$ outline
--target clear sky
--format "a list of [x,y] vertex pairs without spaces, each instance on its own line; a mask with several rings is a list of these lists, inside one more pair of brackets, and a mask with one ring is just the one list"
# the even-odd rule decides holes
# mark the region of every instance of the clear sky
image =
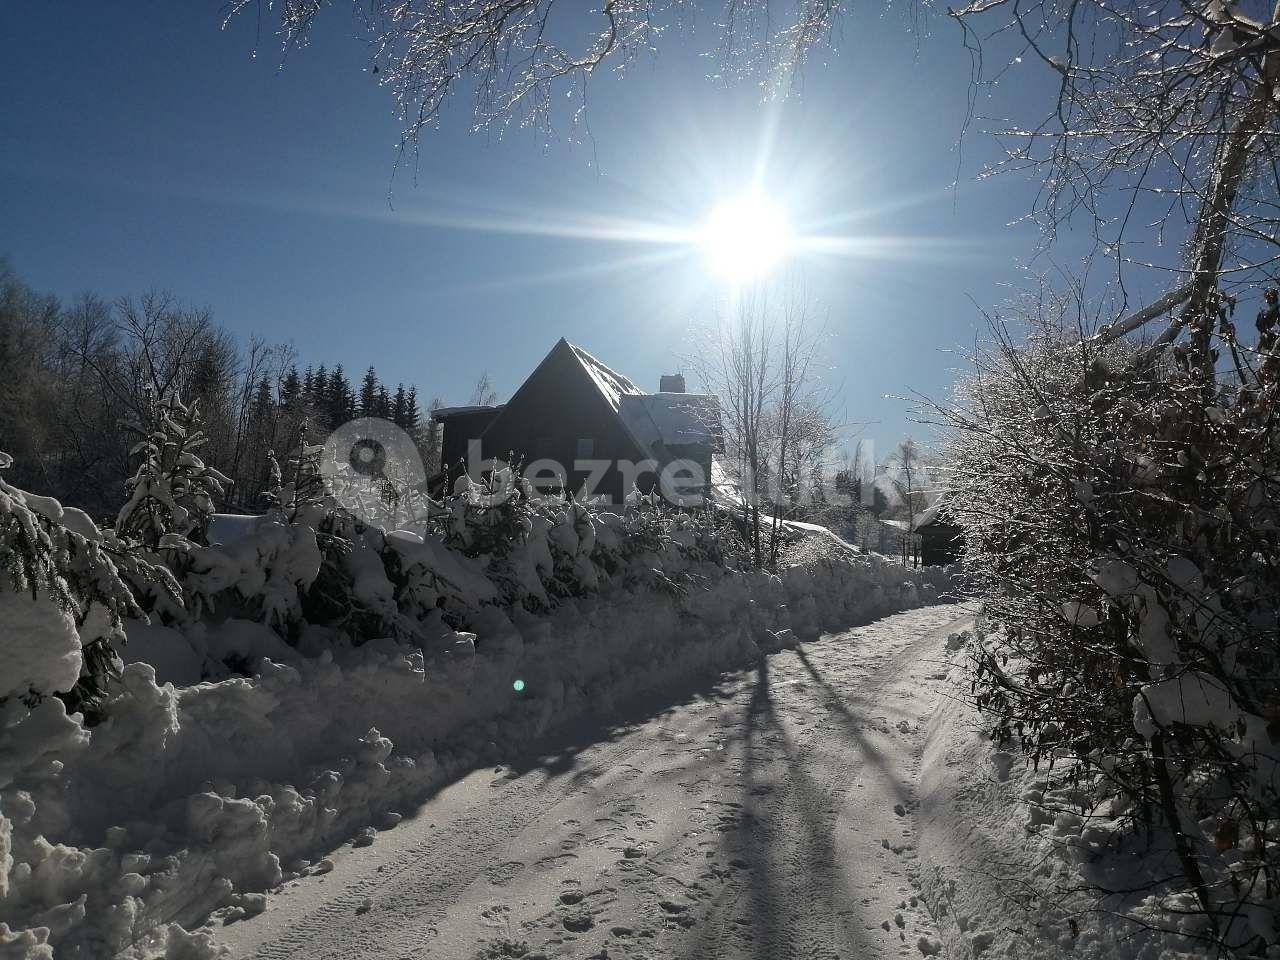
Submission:
[[[1035,229],[1013,222],[1026,212],[1036,185],[1015,179],[973,180],[993,146],[978,133],[966,141],[958,188],[953,189],[970,66],[955,25],[937,17],[918,45],[900,17],[867,3],[843,20],[836,51],[821,54],[805,71],[800,95],[779,108],[760,105],[755,89],[707,80],[717,36],[707,17],[693,35],[633,64],[624,77],[599,75],[590,86],[590,139],[558,117],[556,132],[510,129],[500,138],[468,133],[469,104],[463,96],[425,138],[418,177],[391,180],[398,129],[390,95],[373,81],[344,4],[331,8],[312,44],[281,63],[272,35],[256,38],[252,14],[222,32],[219,2],[6,0],[0,16],[0,249],[29,283],[65,296],[89,289],[109,297],[159,288],[204,307],[236,334],[294,343],[302,364],[342,361],[354,380],[372,362],[384,380],[418,383],[420,396],[463,403],[482,369],[505,398],[562,335],[646,386],[680,365],[692,325],[707,321],[724,291],[698,250],[613,238],[613,226],[641,221],[685,228],[701,223],[718,198],[743,190],[763,156],[765,190],[786,206],[799,232],[859,237],[859,255],[810,257],[799,265],[810,293],[830,319],[832,361],[846,419],[872,422],[865,431],[883,451],[912,426],[904,404],[885,395],[946,394],[958,360],[948,349],[974,341],[976,308],[1006,299],[1035,243]],[[1050,90],[1046,69],[1029,63],[1004,81],[1014,101]]]

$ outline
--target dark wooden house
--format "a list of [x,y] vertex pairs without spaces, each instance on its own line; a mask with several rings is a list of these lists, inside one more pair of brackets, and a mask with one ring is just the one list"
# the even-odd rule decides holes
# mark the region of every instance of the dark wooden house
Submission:
[[652,489],[662,468],[678,460],[694,461],[709,481],[713,454],[721,449],[719,405],[715,397],[685,393],[682,375],[663,376],[659,392],[649,394],[581,348],[561,339],[507,402],[501,406],[444,408],[432,414],[442,426],[442,463],[446,466],[438,483],[453,483],[477,459],[468,453],[478,449],[480,459],[522,464],[523,473],[543,488],[561,488],[576,492],[591,478],[594,494],[620,503],[634,486],[644,493]]
[[963,556],[963,532],[947,510],[946,495],[944,494],[917,518],[915,530],[919,538],[920,562],[927,566],[939,566],[957,562]]

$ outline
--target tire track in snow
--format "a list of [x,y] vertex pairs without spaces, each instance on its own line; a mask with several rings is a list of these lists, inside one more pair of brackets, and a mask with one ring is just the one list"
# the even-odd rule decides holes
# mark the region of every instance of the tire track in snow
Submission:
[[931,926],[919,910],[882,929],[912,893],[911,795],[920,743],[919,719],[937,700],[924,681],[946,634],[963,617],[959,607],[934,607],[903,614],[762,659],[759,668],[732,675],[712,693],[616,733],[548,769],[535,763],[512,780],[481,771],[448,788],[372,847],[343,856],[324,886],[311,877],[273,901],[267,914],[225,931],[236,958],[471,958],[524,941],[531,957],[688,958],[865,960],[916,955],[915,933]]

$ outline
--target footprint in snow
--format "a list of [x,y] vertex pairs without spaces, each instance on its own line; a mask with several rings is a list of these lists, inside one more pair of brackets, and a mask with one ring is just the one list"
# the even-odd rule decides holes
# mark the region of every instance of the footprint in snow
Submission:
[[594,918],[587,911],[580,911],[580,912],[569,914],[562,919],[562,924],[566,930],[577,933],[586,932],[593,928],[595,924]]
[[504,886],[516,877],[525,869],[525,863],[518,861],[510,861],[489,866],[485,871],[485,876],[493,886]]

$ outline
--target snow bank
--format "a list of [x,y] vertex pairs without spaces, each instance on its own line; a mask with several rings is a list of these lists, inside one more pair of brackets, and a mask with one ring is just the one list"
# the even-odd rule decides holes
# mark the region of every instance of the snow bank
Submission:
[[27,695],[29,691],[46,692],[69,690],[79,678],[82,662],[81,642],[73,614],[50,597],[5,591],[0,593],[0,621],[9,633],[4,645],[3,670],[0,674],[0,700]]
[[[299,584],[315,577],[319,562],[304,535],[266,525],[222,525],[223,546],[188,548],[188,589],[204,600],[206,616],[164,624],[129,621],[124,667],[91,729],[53,697],[28,708],[12,697],[0,704],[0,908],[10,928],[0,927],[0,956],[17,958],[126,956],[212,957],[212,939],[187,931],[220,907],[261,910],[260,897],[343,841],[366,842],[442,783],[477,764],[504,758],[537,735],[582,714],[734,666],[768,648],[934,600],[944,579],[937,571],[910,573],[873,557],[828,558],[786,568],[780,575],[737,571],[662,551],[625,558],[626,518],[574,516],[500,560],[471,560],[428,535],[390,534],[383,546],[396,555],[395,585],[359,542],[344,561],[362,605],[383,609],[393,628],[401,615],[414,617],[413,643],[391,633],[357,645],[336,628],[304,625],[293,647],[266,625],[296,605]],[[66,624],[43,618],[44,683],[74,681]],[[598,589],[540,608],[554,571],[595,577]],[[23,604],[0,592],[0,629],[6,655],[15,629],[27,630]],[[504,604],[494,580],[504,570],[521,602]],[[440,611],[467,608],[465,629]],[[677,528],[671,535],[693,550],[697,537]],[[229,676],[228,663],[238,664],[249,676]],[[611,577],[597,561],[618,564]]]
[[[965,665],[972,636],[966,632],[949,640],[955,663],[948,678],[954,691],[930,722],[919,782],[920,880],[923,897],[941,932],[946,955],[955,960],[995,957],[1055,960],[1067,955],[1095,960],[1176,960],[1207,954],[1194,937],[1207,931],[1190,896],[1168,883],[1179,871],[1169,838],[1160,834],[1137,836],[1124,816],[1130,810],[1097,782],[1077,782],[1065,749],[1052,767],[1044,763],[1038,770],[991,741],[980,716],[967,697],[969,675]],[[1157,710],[1172,709],[1176,691],[1193,684],[1191,677],[1146,691]],[[1243,910],[1238,922],[1261,934],[1275,916],[1275,902],[1269,907]],[[1218,716],[1217,695],[1196,695],[1189,708]]]

